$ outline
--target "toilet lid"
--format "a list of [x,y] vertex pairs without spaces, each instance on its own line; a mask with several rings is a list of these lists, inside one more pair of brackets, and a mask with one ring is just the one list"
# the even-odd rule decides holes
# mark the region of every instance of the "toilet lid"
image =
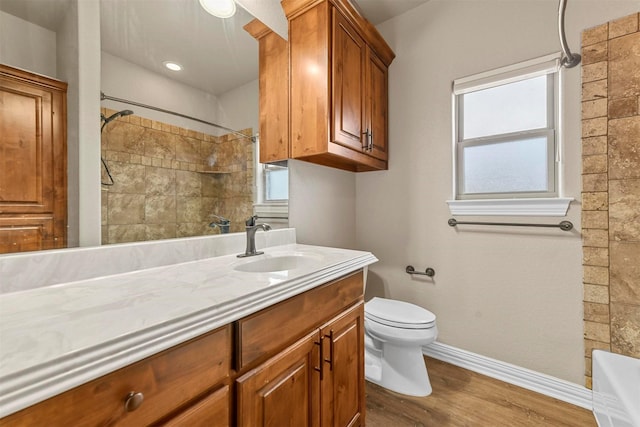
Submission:
[[375,297],[365,304],[365,317],[382,324],[395,327],[415,329],[424,329],[432,327],[435,323],[436,317],[433,313],[423,308],[413,304],[401,301]]

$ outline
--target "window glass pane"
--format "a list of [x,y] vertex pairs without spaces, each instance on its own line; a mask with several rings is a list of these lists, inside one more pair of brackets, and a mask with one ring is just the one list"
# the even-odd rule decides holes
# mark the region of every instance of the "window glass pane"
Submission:
[[488,193],[543,192],[548,191],[548,169],[547,140],[544,136],[528,139],[475,146],[465,147],[463,155],[464,190],[465,194]]
[[288,200],[288,168],[280,168],[278,169],[265,169],[266,181],[266,200],[270,201],[279,200]]
[[469,93],[463,95],[463,138],[467,139],[479,137],[547,127],[547,75]]

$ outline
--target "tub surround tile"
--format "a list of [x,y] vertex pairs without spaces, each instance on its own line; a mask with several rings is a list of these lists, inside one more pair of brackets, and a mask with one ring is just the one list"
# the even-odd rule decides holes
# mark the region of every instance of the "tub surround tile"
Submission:
[[146,229],[144,225],[140,224],[126,224],[122,225],[108,225],[108,236],[110,241],[129,242],[140,242],[146,240]]
[[151,167],[146,167],[145,174],[145,188],[144,193],[148,196],[157,196],[170,194],[174,194],[176,190],[176,171],[171,169],[167,169],[150,166]]
[[582,64],[586,65],[602,61],[606,61],[608,57],[608,41],[603,41],[598,43],[593,44],[583,47],[582,52]]
[[147,196],[144,208],[145,212],[144,224],[157,224],[176,223],[176,196]]
[[587,83],[592,82],[598,80],[602,80],[607,78],[608,61],[603,61],[583,66],[582,69],[582,79],[583,83]]
[[132,164],[128,162],[113,161],[108,163],[114,182],[113,186],[108,187],[109,192],[116,193],[144,194],[145,186],[145,167],[138,164]]
[[640,116],[609,120],[609,127],[608,150],[609,164],[609,178],[613,180],[618,179],[640,178]]
[[604,24],[584,30],[582,33],[582,46],[587,46],[602,42],[608,41],[608,23],[604,23]]
[[608,187],[608,173],[588,174],[583,173],[582,180],[583,191],[594,192],[603,191],[607,191]]
[[145,141],[143,137],[145,129],[128,123],[123,123],[121,119],[117,119],[104,128],[103,133],[103,149],[114,151],[136,154],[143,155],[145,150]]
[[609,23],[609,29],[608,38],[611,39],[615,38],[632,33],[637,32],[638,30],[638,14],[634,14],[625,17],[614,20]]
[[607,109],[608,107],[607,102],[607,98],[603,99],[598,99],[582,102],[582,118],[587,119],[607,116]]
[[603,304],[584,302],[584,320],[587,321],[608,325],[609,321],[609,304]]
[[608,230],[608,211],[583,211],[582,218],[582,228],[591,229],[599,229]]
[[176,137],[176,159],[180,161],[184,161],[190,163],[198,163],[202,161],[200,153],[200,146],[201,142],[200,140],[186,137]]
[[609,304],[609,287],[607,286],[584,284],[584,302],[591,302],[603,304]]
[[583,227],[582,232],[583,242],[583,246],[594,247],[608,247],[609,243],[609,235],[608,230],[600,229],[584,229]]
[[593,266],[589,266],[585,265],[583,269],[584,270],[583,277],[584,283],[592,284],[597,285],[609,285],[609,269],[606,267]]
[[634,242],[611,242],[610,293],[611,291],[611,301],[621,303],[632,304],[640,306],[640,262],[640,241]]
[[606,154],[597,154],[599,155],[583,156],[582,169],[583,174],[594,174],[603,173],[607,172],[608,168],[608,160]]
[[610,207],[609,229],[610,239],[616,241],[640,241],[640,179],[627,179],[625,180],[611,180],[609,186],[610,190],[609,195]]
[[145,240],[156,240],[176,238],[177,237],[176,224],[145,224]]
[[177,223],[201,223],[201,197],[186,197],[178,196],[176,200],[177,216]]
[[201,174],[196,172],[186,171],[176,171],[176,195],[181,196],[200,197],[202,192],[201,178]]
[[610,329],[608,321],[605,323],[600,323],[589,321],[584,321],[584,335],[585,339],[601,342],[610,343]]
[[[582,32],[584,60],[582,65],[583,99],[583,137],[582,141],[584,174],[582,180],[584,193],[582,206],[583,224],[584,296],[586,385],[591,386],[591,350],[599,348],[637,357],[640,355],[640,216],[640,117],[640,39],[639,12]],[[597,99],[606,100],[607,126],[596,121],[605,109],[597,103]],[[602,165],[593,157],[607,153],[607,169],[596,173]],[[606,330],[597,324],[608,325],[611,345],[607,344]],[[607,139],[606,147],[592,135]],[[597,195],[596,191],[608,193],[607,199]],[[610,266],[604,264],[607,247]]]
[[622,98],[610,100],[608,106],[608,117],[611,119],[628,117],[638,115],[638,102],[637,97],[634,96],[630,97]]
[[613,352],[619,353],[633,357],[640,358],[640,305],[635,305],[616,303],[611,303],[611,326],[612,330],[611,337],[611,347]]
[[166,134],[159,129],[145,129],[145,130],[141,139],[144,141],[144,155],[154,158],[165,159],[176,159],[176,145],[175,136]]
[[609,98],[621,98],[640,95],[640,52],[637,50],[640,45],[640,31],[609,41],[609,73],[608,78],[610,87],[609,94]]
[[588,193],[582,193],[582,208],[585,210],[608,210],[608,192],[590,192]]
[[108,220],[108,225],[137,224],[141,224],[144,222],[145,214],[145,196],[136,194],[108,193],[108,200],[109,209]]
[[605,99],[607,98],[607,79],[605,79],[582,84],[582,96],[583,102],[587,102]]

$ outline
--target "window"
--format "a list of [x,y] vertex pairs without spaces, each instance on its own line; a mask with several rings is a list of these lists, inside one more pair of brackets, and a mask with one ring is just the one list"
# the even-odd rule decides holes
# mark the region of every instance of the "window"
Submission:
[[276,201],[283,202],[288,200],[288,169],[285,161],[285,165],[269,164],[262,164],[264,184],[263,189],[264,190],[263,197],[263,202],[274,202]]
[[288,186],[289,182],[287,161],[270,164],[265,164],[259,163],[259,142],[255,143],[255,191],[254,213],[260,217],[267,218],[270,225],[276,228],[284,227],[288,226]]
[[[506,205],[505,200],[524,199],[560,199],[558,122],[559,102],[559,55],[551,55],[522,63],[457,80],[453,83],[454,109],[454,189],[456,201],[483,201],[482,205],[487,206],[487,200],[496,200],[498,204]],[[475,211],[467,214],[479,214],[488,213]],[[503,214],[518,214],[511,210]],[[456,205],[455,201],[451,201],[449,206]]]

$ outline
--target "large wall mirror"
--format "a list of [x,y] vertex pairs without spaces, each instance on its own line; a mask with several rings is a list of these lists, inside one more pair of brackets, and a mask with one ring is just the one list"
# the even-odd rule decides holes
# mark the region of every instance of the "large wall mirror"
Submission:
[[[263,169],[256,161],[255,135],[258,131],[258,44],[242,27],[254,18],[238,4],[234,17],[223,19],[208,14],[196,0],[97,0],[100,17],[100,89],[104,95],[94,119],[100,127],[101,185],[101,235],[103,244],[182,237],[243,231],[245,219],[254,213],[256,205],[271,201],[270,217],[264,220],[280,227],[287,224],[286,191],[266,190],[264,182],[282,185],[283,170]],[[69,82],[69,152],[70,246],[76,245],[73,227],[83,213],[73,211],[83,187],[74,173],[79,166],[73,152],[88,141],[74,141],[74,125],[81,114],[73,101],[79,86],[72,84],[83,64],[83,58],[73,56],[73,33],[78,32],[78,0],[0,0],[0,63]],[[170,62],[183,68],[178,71],[167,68]],[[265,194],[277,194],[266,201]]]

